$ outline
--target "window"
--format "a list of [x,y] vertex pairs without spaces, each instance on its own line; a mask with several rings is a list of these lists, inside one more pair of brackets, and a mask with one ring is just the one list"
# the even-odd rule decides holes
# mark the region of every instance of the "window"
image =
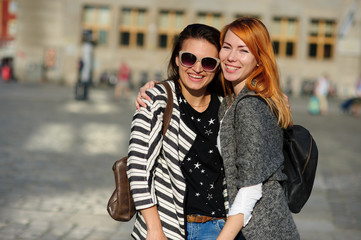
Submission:
[[275,17],[272,22],[270,33],[272,37],[273,44],[275,55],[281,57],[295,57],[296,53],[296,48],[297,44],[299,25],[298,20],[291,18],[287,18]]
[[168,40],[168,36],[165,34],[160,34],[159,37],[159,47],[162,48],[167,48]]
[[312,43],[310,44],[309,45],[309,56],[312,57],[316,57],[317,55],[317,44]]
[[212,26],[220,30],[225,24],[224,21],[223,16],[219,13],[213,13],[200,12],[197,16],[197,22],[200,23]]
[[241,17],[250,17],[255,18],[261,20],[262,20],[260,16],[259,15],[249,14],[236,14],[235,17],[235,19],[237,19]]
[[145,9],[127,8],[123,8],[121,11],[121,15],[119,27],[120,37],[120,45],[128,47],[136,47],[143,48],[145,45],[145,39],[147,28],[146,29],[147,16],[147,12]]
[[160,12],[158,22],[158,47],[163,49],[167,49],[171,48],[173,41],[177,35],[178,34],[179,34],[184,27],[184,13],[179,11],[166,11],[164,10]]
[[136,44],[139,48],[140,47],[144,46],[144,33],[137,33],[137,38],[136,36],[137,41]]
[[122,32],[121,35],[121,44],[127,46],[131,45],[130,44],[130,33],[128,32]]
[[83,9],[82,22],[83,34],[85,33],[89,34],[88,36],[91,40],[96,41],[98,45],[106,45],[108,41],[110,27],[111,17],[110,12],[110,8],[105,6],[85,6]]
[[336,27],[335,21],[331,20],[312,19],[310,23],[309,35],[308,40],[308,55],[310,58],[321,59],[329,59],[333,58],[333,55],[335,43],[335,33]]

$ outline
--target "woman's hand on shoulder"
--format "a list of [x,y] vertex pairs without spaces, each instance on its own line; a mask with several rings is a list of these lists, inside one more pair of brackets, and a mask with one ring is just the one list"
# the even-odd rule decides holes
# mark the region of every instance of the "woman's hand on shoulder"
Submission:
[[143,86],[141,87],[139,91],[135,101],[135,105],[138,110],[140,110],[141,107],[146,107],[146,105],[143,99],[150,101],[152,100],[150,98],[146,93],[147,90],[152,88],[156,85],[157,81],[153,80],[148,82]]

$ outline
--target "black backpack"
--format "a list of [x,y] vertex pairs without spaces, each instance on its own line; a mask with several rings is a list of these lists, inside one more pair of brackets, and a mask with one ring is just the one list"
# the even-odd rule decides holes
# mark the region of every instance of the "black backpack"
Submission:
[[309,198],[313,187],[318,161],[318,149],[315,141],[309,131],[305,128],[299,125],[294,125],[284,130],[284,144],[283,148],[284,158],[284,173],[287,175],[288,179],[282,183],[290,211],[294,213],[299,213]]
[[[285,193],[289,208],[292,213],[299,213],[309,198],[313,187],[318,161],[318,149],[315,141],[309,131],[305,128],[299,125],[294,125],[283,130],[284,139],[283,142],[284,167],[283,172],[287,175],[287,179],[281,183]],[[252,97],[256,97],[267,103],[264,99],[257,95],[246,95],[241,98]]]

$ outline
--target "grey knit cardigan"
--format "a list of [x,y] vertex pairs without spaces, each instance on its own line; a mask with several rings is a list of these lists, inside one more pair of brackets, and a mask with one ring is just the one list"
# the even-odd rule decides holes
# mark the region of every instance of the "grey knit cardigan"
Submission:
[[253,211],[251,221],[241,230],[247,240],[278,239],[276,240],[296,239],[300,238],[294,221],[286,201],[284,193],[279,182],[287,178],[282,172],[284,158],[282,152],[282,129],[278,126],[276,117],[265,101],[258,97],[244,97],[242,96],[255,94],[245,87],[234,100],[228,109],[229,97],[226,97],[223,101],[219,111],[219,116],[222,121],[220,129],[220,142],[222,155],[224,163],[225,175],[230,204],[232,204],[240,188],[257,184],[263,183],[262,192],[262,197],[256,204]]

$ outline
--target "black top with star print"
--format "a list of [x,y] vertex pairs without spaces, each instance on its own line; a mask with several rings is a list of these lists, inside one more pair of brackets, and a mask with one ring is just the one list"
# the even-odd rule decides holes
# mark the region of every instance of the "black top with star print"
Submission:
[[187,188],[187,192],[185,204],[185,214],[200,214],[208,216],[221,217],[226,216],[225,212],[223,192],[223,163],[217,147],[217,136],[219,128],[218,113],[220,102],[216,94],[212,94],[210,103],[208,107],[204,112],[200,113],[193,109],[187,102],[181,93],[177,93],[180,109],[182,119],[191,129],[198,134],[190,150],[181,164],[182,171],[186,180]]

